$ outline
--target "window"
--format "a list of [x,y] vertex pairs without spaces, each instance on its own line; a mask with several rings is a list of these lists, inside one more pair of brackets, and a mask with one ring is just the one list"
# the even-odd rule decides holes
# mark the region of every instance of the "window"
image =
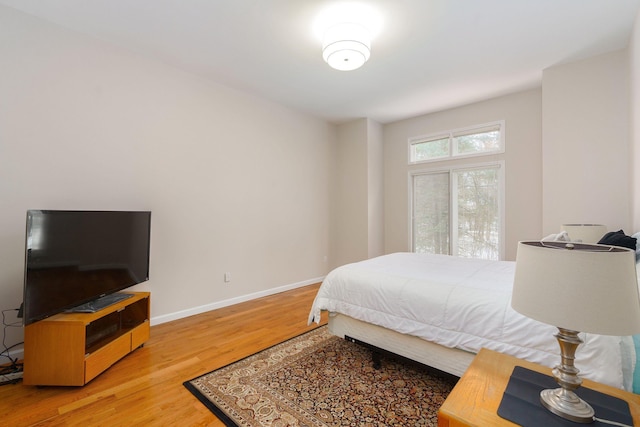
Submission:
[[452,168],[444,170],[415,172],[411,174],[411,226],[412,250],[416,252],[455,255],[469,258],[502,259],[502,213],[504,186],[502,161],[471,167]]
[[504,152],[504,121],[497,122],[460,129],[444,133],[417,137],[409,139],[409,163],[413,164],[454,158],[494,154]]

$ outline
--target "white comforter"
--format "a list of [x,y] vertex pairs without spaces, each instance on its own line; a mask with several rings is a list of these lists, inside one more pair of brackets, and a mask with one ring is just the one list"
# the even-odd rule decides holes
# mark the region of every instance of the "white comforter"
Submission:
[[[552,367],[560,362],[558,343],[553,336],[557,330],[554,326],[546,325],[523,316],[513,310],[510,305],[515,262],[467,259],[450,256],[407,253],[395,253],[336,268],[326,277],[314,301],[308,322],[319,321],[321,309],[339,313],[402,333],[417,336],[442,345],[475,353],[484,347]],[[576,351],[576,365],[583,377],[629,390],[635,362],[635,353],[632,337],[608,336],[581,334],[584,343]]]

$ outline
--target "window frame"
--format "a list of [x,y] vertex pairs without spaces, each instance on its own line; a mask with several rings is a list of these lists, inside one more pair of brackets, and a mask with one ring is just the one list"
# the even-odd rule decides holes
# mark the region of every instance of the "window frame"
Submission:
[[[448,160],[500,154],[504,154],[506,150],[505,143],[505,134],[506,130],[505,125],[505,119],[492,122],[444,131],[421,135],[408,138],[408,165],[414,165],[428,163],[439,162]],[[496,150],[474,153],[462,154],[458,153],[458,147],[454,143],[454,138],[460,136],[483,132],[498,126],[500,133],[499,144],[499,148]],[[426,142],[439,140],[449,138],[449,154],[446,156],[435,157],[430,159],[418,160],[413,160],[414,146]]]
[[457,226],[458,205],[456,201],[457,199],[457,188],[454,175],[454,172],[474,170],[491,168],[495,167],[498,171],[498,190],[499,194],[498,211],[499,230],[498,243],[498,260],[505,260],[505,240],[506,224],[505,217],[505,160],[497,160],[485,162],[469,164],[461,164],[428,168],[410,171],[408,175],[408,195],[409,207],[408,211],[409,231],[409,247],[411,251],[415,253],[414,228],[414,176],[442,173],[448,173],[449,177],[449,201],[450,205],[449,226],[450,251],[449,255],[457,256],[457,239],[458,235]]

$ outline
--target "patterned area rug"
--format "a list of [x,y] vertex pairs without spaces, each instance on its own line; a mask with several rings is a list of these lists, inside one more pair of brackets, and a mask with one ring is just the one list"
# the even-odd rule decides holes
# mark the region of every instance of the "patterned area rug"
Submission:
[[455,384],[455,380],[432,373],[427,368],[408,362],[401,362],[393,358],[383,358],[381,370],[372,368],[371,350],[329,334],[324,326],[224,367],[184,383],[193,394],[229,426],[437,426],[437,411]]

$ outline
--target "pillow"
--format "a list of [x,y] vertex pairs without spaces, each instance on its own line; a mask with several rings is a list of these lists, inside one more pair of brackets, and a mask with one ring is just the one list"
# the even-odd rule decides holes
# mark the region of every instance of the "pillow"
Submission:
[[540,240],[545,241],[570,241],[570,239],[566,231],[563,231],[557,234],[552,234],[547,236]]
[[604,235],[597,244],[601,244],[617,246],[628,248],[636,251],[637,247],[637,239],[633,237],[625,235],[624,230],[620,230],[616,232],[609,232]]

